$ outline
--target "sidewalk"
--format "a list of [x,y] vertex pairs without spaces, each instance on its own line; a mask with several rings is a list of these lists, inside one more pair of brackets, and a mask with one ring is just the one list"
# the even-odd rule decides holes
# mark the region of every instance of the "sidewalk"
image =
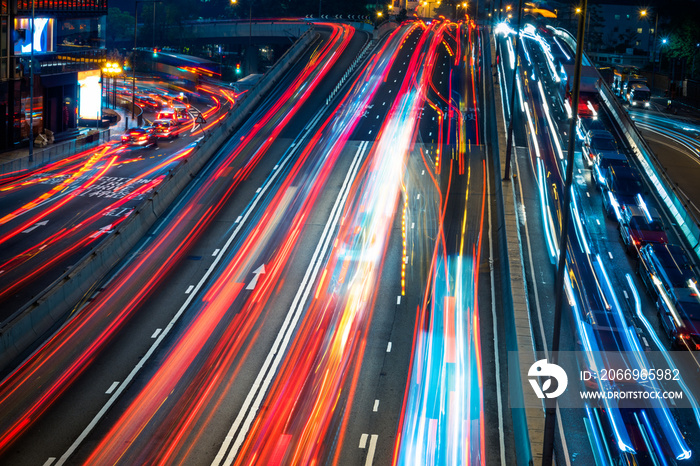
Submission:
[[[132,120],[126,109],[119,107],[111,110],[117,113],[119,117],[117,122],[108,128],[102,128],[97,135],[85,136],[95,127],[79,127],[80,133],[69,139],[42,147],[34,146],[33,157],[33,162],[29,164],[29,148],[27,147],[0,153],[0,175],[13,171],[30,168],[71,155],[120,136],[126,129],[126,123],[133,127]],[[89,137],[92,141],[86,141]]]

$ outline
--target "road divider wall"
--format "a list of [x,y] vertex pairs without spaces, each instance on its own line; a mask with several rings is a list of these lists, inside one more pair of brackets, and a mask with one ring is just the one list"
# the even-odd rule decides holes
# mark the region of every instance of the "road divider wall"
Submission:
[[166,178],[150,196],[142,201],[130,216],[105,239],[52,284],[41,292],[19,310],[0,327],[0,374],[27,355],[29,351],[42,341],[43,337],[65,321],[82,300],[89,298],[95,291],[95,287],[132,249],[144,236],[199,171],[247,118],[264,97],[280,80],[299,58],[320,36],[312,29],[308,29],[263,77],[257,85],[236,102],[225,118],[208,132],[199,142],[190,156],[182,161],[167,173]]

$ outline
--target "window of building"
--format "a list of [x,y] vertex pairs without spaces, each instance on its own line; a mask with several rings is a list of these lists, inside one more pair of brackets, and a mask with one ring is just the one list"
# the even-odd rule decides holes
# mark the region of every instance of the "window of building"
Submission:
[[618,28],[617,26],[613,28],[613,32],[619,32],[619,26]]
[[630,19],[630,15],[628,13],[626,16],[627,21],[628,20]]
[[614,19],[616,20],[620,20],[620,16],[621,15],[617,14],[615,16],[614,14]]
[[638,46],[640,45],[640,41],[636,41],[635,45]]
[[642,34],[643,32],[643,28],[637,28],[637,32],[638,34]]
[[654,28],[650,28],[649,31],[650,34],[654,34]]

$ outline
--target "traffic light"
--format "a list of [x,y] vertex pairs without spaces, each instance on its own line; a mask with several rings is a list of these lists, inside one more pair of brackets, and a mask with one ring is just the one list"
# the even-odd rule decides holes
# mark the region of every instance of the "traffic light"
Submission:
[[241,66],[239,62],[238,64],[237,62],[236,67],[235,73],[238,75],[242,74],[241,73]]
[[157,52],[158,52],[157,48],[154,48],[153,51],[153,57],[157,57]]

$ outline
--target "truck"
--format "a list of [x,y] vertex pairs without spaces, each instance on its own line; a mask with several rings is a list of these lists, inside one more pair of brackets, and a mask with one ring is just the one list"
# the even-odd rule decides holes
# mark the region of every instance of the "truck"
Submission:
[[644,84],[639,83],[631,84],[631,88],[626,95],[626,99],[630,106],[642,108],[647,108],[650,106],[651,92],[649,88]]
[[616,67],[613,74],[613,81],[611,87],[612,91],[617,95],[621,97],[623,96],[623,91],[624,85],[627,80],[630,74],[638,75],[638,69],[634,67],[627,67]]
[[[600,76],[597,70],[592,66],[581,66],[581,73],[579,91],[578,115],[583,118],[588,118],[597,119],[599,106],[598,98],[600,83]],[[564,104],[570,119],[573,113],[572,98],[572,91],[574,72],[574,66],[565,64],[563,65],[566,76],[562,81],[564,96]]]
[[629,73],[623,83],[621,97],[622,95],[623,100],[629,102],[629,95],[634,85],[641,85],[646,87],[647,82],[646,77],[635,73]]
[[613,78],[613,82],[611,85],[611,89],[615,95],[620,96],[622,91],[622,87],[625,80],[629,71],[629,67],[618,68],[616,67],[614,71]]

